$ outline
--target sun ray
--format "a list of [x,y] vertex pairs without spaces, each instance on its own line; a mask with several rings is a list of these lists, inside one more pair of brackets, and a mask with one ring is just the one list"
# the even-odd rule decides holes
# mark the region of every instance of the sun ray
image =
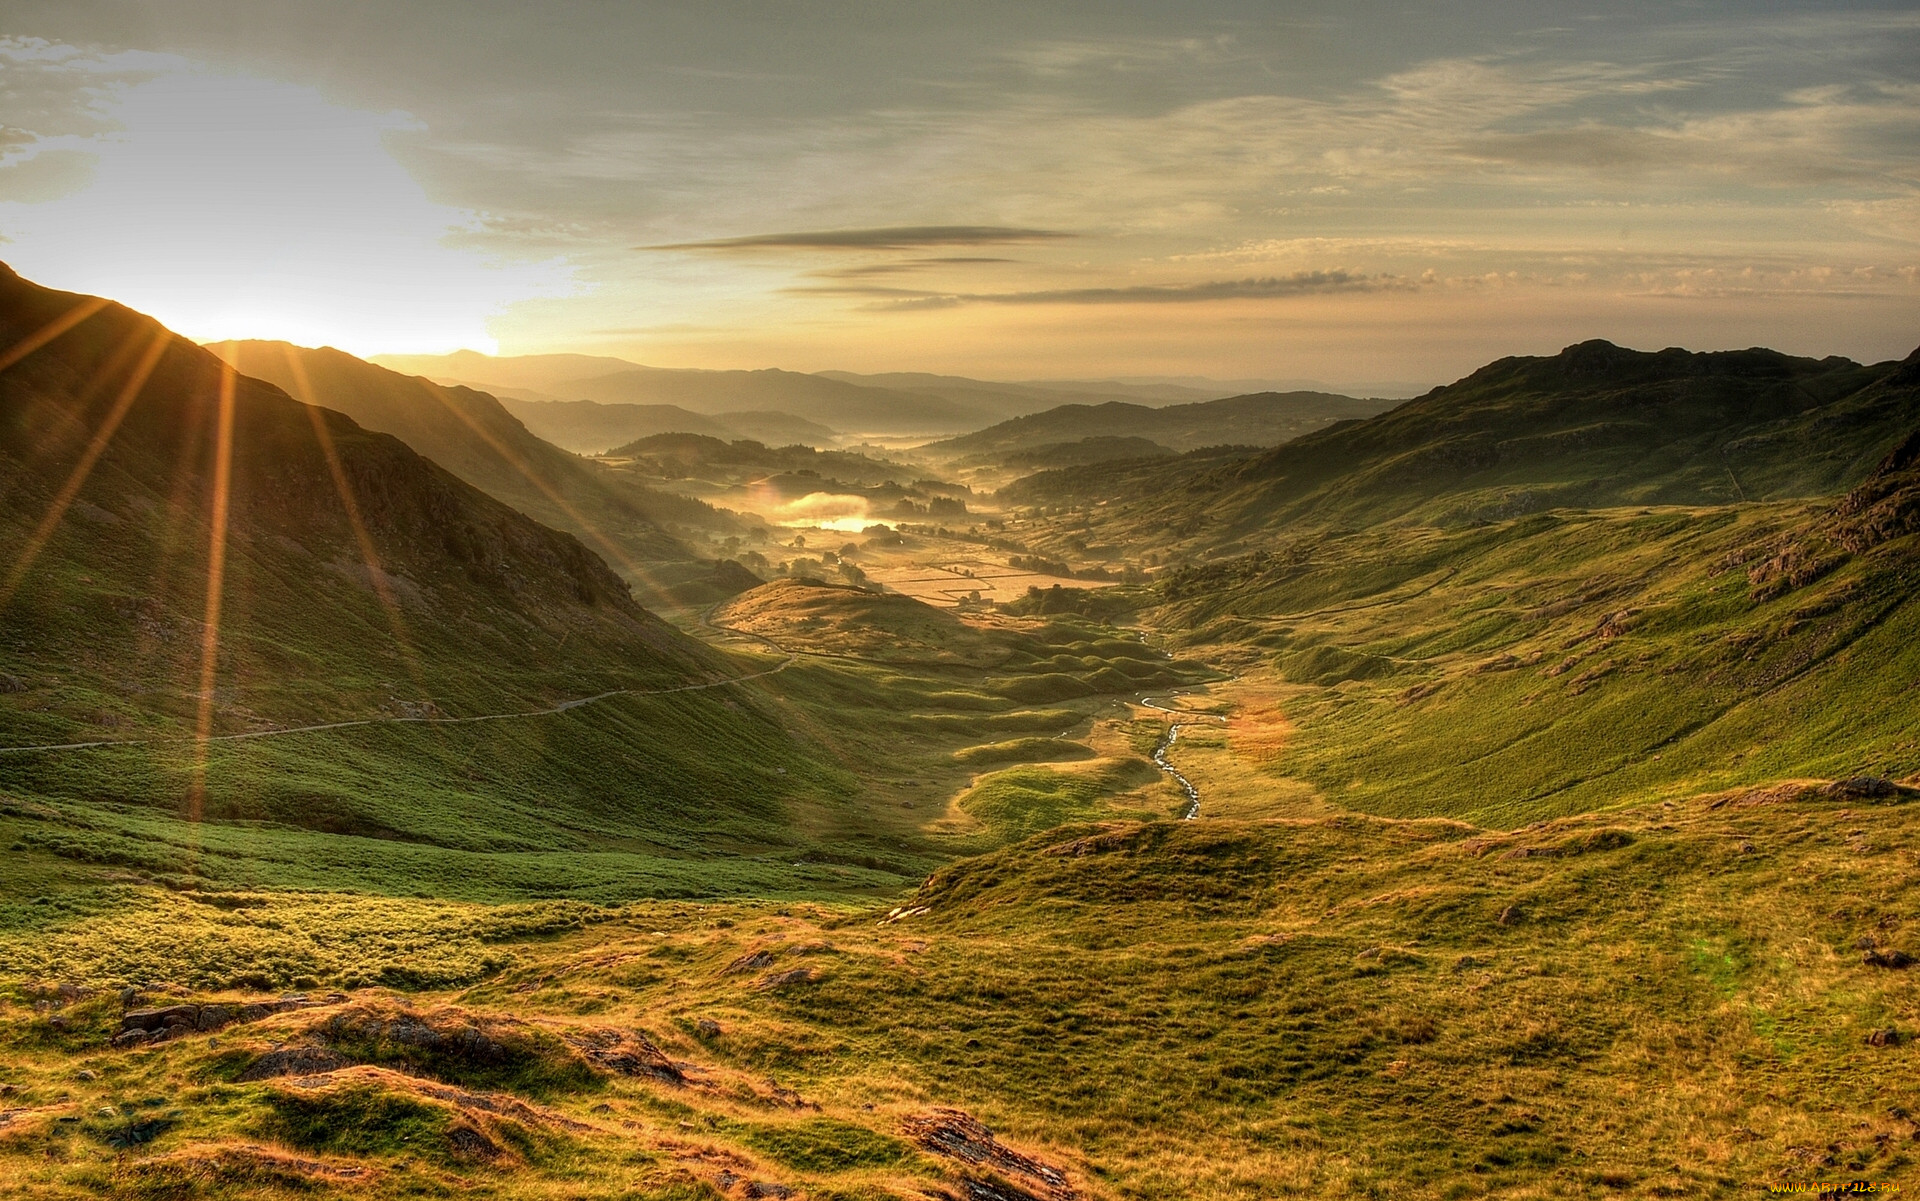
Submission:
[[4,352],[0,352],[0,371],[5,371],[107,306],[110,302],[104,298],[89,297],[18,341]]
[[195,746],[188,807],[188,820],[199,821],[204,809],[208,740],[212,731],[226,561],[231,494],[231,475],[237,372],[223,361],[220,370],[218,410],[216,420],[214,468],[210,500],[207,586],[202,625],[202,641],[195,727]]
[[[85,442],[91,431],[86,414],[100,393],[109,391],[110,381],[120,377],[123,370],[138,358],[143,345],[138,338],[123,339],[73,393],[75,403],[54,409],[49,425],[26,455],[36,462],[43,462],[56,456],[71,444]],[[14,508],[14,496],[29,489],[33,472],[9,472],[0,486],[0,502],[10,511]]]
[[27,542],[0,588],[0,608],[8,604],[82,487],[171,342],[173,335],[162,329],[157,331],[108,413],[49,507],[48,511]]

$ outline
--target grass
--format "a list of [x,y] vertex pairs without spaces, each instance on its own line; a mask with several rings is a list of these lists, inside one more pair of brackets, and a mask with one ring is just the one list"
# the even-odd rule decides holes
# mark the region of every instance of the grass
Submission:
[[[860,906],[651,902],[571,916],[493,943],[512,961],[472,982],[405,993],[403,1006],[551,1022],[559,1029],[638,1027],[701,1074],[691,1087],[610,1076],[584,1092],[523,1087],[522,1151],[487,1112],[371,1066],[321,1088],[208,1082],[217,1065],[260,1052],[328,1011],[125,1054],[95,1042],[120,1008],[107,996],[36,1013],[22,991],[0,1012],[15,1106],[37,1115],[0,1128],[0,1169],[28,1196],[78,1195],[114,1157],[95,1140],[41,1118],[152,1095],[181,1115],[114,1171],[261,1140],[373,1170],[333,1189],[365,1196],[405,1195],[429,1179],[506,1196],[679,1195],[723,1171],[827,1194],[906,1197],[970,1170],[910,1144],[903,1120],[939,1104],[974,1112],[1014,1147],[1066,1168],[1086,1196],[1254,1196],[1306,1191],[1328,1196],[1742,1195],[1770,1181],[1847,1175],[1900,1180],[1913,1164],[1911,1045],[1871,1046],[1873,1030],[1920,1033],[1920,1016],[1903,973],[1864,965],[1858,945],[1910,946],[1920,809],[1778,788],[1655,802],[1500,834],[1448,821],[1360,818],[1073,825],[941,870],[914,897],[928,912],[886,925]],[[166,894],[143,891],[73,920],[169,973],[169,952],[128,923]],[[308,926],[366,921],[364,900],[336,898],[328,915],[281,893],[220,913]],[[474,1160],[445,1143],[454,1125],[480,1128],[505,1155]],[[478,913],[442,902],[391,901],[391,912]],[[459,963],[462,944],[452,935],[413,954]],[[759,980],[808,966],[811,982],[771,989]],[[766,966],[729,970],[754,953]]]

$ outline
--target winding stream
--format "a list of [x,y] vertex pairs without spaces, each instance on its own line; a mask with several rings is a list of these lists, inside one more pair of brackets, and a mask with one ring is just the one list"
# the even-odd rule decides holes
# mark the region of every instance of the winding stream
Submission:
[[[1181,820],[1195,820],[1199,815],[1200,797],[1197,787],[1167,759],[1167,755],[1177,740],[1181,731],[1196,722],[1172,722],[1150,756],[1155,765],[1175,781],[1188,799],[1188,806]],[[1198,714],[1176,709],[1143,696],[1140,705],[1171,715],[1223,722],[1226,718],[1210,714]],[[1177,694],[1168,694],[1167,701],[1176,700]]]

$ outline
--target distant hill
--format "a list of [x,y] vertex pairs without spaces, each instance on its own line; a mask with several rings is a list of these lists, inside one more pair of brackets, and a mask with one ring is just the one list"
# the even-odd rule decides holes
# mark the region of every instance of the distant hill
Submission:
[[981,413],[984,424],[1051,408],[1071,398],[1090,403],[1115,400],[1137,403],[1160,404],[1200,401],[1233,394],[1232,390],[1217,391],[1174,385],[1131,385],[1109,382],[1065,381],[1004,382],[918,372],[863,374],[826,370],[821,376],[861,386],[915,392],[948,400]]
[[858,386],[822,376],[772,369],[749,371],[694,371],[636,368],[606,375],[575,380],[556,386],[563,394],[606,403],[672,404],[706,415],[745,410],[774,410],[849,432],[899,435],[972,429],[998,415],[980,406],[920,392]]
[[1179,452],[1224,443],[1275,445],[1341,420],[1370,416],[1392,406],[1392,401],[1363,399],[1320,393],[1262,393],[1210,401],[1155,408],[1124,402],[1061,405],[1039,413],[1017,417],[967,435],[928,444],[922,451],[943,456],[1003,455],[1094,437],[1138,437]]
[[655,434],[688,433],[726,439],[749,439],[773,445],[803,444],[827,449],[839,441],[834,429],[784,413],[765,411],[728,412],[706,417],[674,405],[603,404],[595,401],[525,400],[502,396],[500,402],[534,434],[565,449],[582,454],[600,454],[616,446]]
[[470,382],[484,390],[507,388],[537,392],[554,399],[574,399],[561,393],[556,386],[570,380],[604,375],[641,366],[617,357],[573,354],[556,354],[513,356],[491,356],[467,349],[444,355],[370,355],[370,362],[404,374],[424,376],[442,382]]
[[538,437],[577,454],[598,455],[621,443],[659,433],[680,432],[726,438],[733,432],[716,420],[673,405],[607,404],[594,401],[529,400],[500,396],[502,406]]
[[392,434],[477,487],[548,524],[580,536],[611,560],[689,560],[696,555],[661,527],[668,523],[722,527],[729,521],[699,502],[642,488],[535,436],[497,398],[470,388],[441,386],[419,376],[404,376],[330,348],[306,349],[277,342],[218,343],[208,347],[246,374],[274,383],[296,398],[346,413],[367,427]]
[[1175,452],[1149,439],[1135,436],[1093,436],[1073,442],[1050,443],[1028,450],[1018,451],[1004,456],[1005,466],[1017,469],[1043,469],[1172,456]]
[[565,355],[491,357],[465,351],[443,356],[376,356],[378,363],[441,381],[468,380],[490,387],[535,390],[543,397],[565,400],[590,400],[606,405],[673,406],[699,415],[780,413],[849,433],[900,435],[955,433],[985,425],[1006,416],[1005,403],[989,398],[956,400],[922,391],[865,386],[833,377],[780,370],[702,370],[653,368],[605,357]]

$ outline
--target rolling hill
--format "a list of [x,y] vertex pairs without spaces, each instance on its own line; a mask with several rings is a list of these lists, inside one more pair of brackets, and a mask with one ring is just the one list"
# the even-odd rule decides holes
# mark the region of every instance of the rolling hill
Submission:
[[709,418],[721,414],[779,413],[837,430],[861,434],[935,434],[976,428],[1005,416],[1003,404],[955,400],[925,392],[859,385],[828,376],[777,370],[705,370],[653,368],[604,357],[560,355],[493,358],[468,351],[446,356],[375,356],[380,363],[438,380],[456,379],[534,390],[560,400],[589,400],[605,405],[672,406]]

